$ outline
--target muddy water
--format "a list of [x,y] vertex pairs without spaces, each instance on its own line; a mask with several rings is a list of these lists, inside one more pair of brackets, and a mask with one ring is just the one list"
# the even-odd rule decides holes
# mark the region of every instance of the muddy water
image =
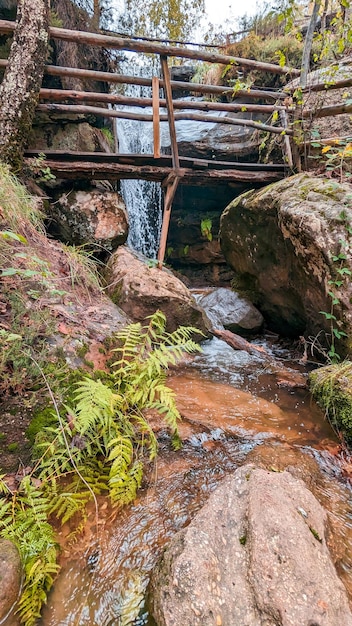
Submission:
[[149,469],[145,486],[134,505],[123,510],[119,515],[112,517],[105,504],[101,503],[99,527],[99,542],[95,540],[94,521],[80,543],[63,556],[63,568],[52,593],[42,621],[44,626],[140,626],[153,623],[147,612],[146,593],[150,574],[166,543],[175,533],[189,522],[224,476],[246,462],[254,462],[277,471],[287,467],[306,480],[319,499],[330,510],[334,528],[333,546],[338,569],[352,597],[352,512],[350,487],[342,475],[342,469],[346,462],[331,429],[305,389],[289,390],[281,386],[283,379],[297,380],[301,375],[290,369],[289,354],[284,350],[267,346],[273,357],[272,362],[240,352],[236,352],[222,342],[215,340],[205,345],[204,353],[186,367],[170,376],[170,385],[176,391],[180,410],[184,419],[180,431],[185,444],[181,452],[171,452],[166,432],[160,431],[161,453],[155,465]]

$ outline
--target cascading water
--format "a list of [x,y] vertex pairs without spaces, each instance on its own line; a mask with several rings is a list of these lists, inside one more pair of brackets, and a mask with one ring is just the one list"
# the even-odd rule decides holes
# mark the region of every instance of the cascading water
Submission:
[[[141,180],[123,180],[121,184],[121,192],[128,211],[130,226],[128,242],[131,248],[140,252],[149,258],[155,259],[158,248],[162,216],[161,211],[162,196],[160,184]],[[120,153],[153,154],[153,130],[151,122],[118,119],[116,123],[116,128]],[[137,64],[135,54],[129,54],[120,65],[120,71],[125,74],[151,77],[153,72],[157,74],[157,67],[146,60],[142,66],[139,59]],[[124,95],[138,97],[151,97],[151,88],[134,85],[126,85]],[[132,107],[122,107],[128,111],[136,110]]]

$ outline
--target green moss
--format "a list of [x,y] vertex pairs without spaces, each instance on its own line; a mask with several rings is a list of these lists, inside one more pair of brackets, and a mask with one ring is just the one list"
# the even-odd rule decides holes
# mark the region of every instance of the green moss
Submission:
[[325,411],[333,427],[337,432],[342,434],[347,443],[352,446],[352,361],[346,361],[340,364],[336,364],[323,367],[311,373],[309,378],[311,391],[313,396],[318,403]]
[[11,453],[16,453],[19,448],[19,444],[15,442],[12,442],[14,443],[10,443],[7,447],[7,450]]
[[46,407],[43,409],[39,410],[35,413],[33,418],[30,423],[26,431],[26,436],[32,445],[34,445],[35,439],[37,434],[45,428],[55,425],[57,421],[57,418],[52,407]]

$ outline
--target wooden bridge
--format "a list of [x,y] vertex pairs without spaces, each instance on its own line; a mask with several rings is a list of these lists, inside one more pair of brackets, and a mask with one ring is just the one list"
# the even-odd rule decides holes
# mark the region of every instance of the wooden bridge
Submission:
[[[107,83],[111,85],[133,84],[152,87],[152,98],[134,98],[111,93],[41,88],[38,111],[50,114],[81,114],[152,122],[154,143],[152,154],[86,153],[45,150],[44,167],[48,166],[57,178],[78,178],[115,180],[129,178],[137,178],[161,182],[165,193],[164,206],[164,215],[158,259],[161,267],[164,257],[172,203],[178,184],[207,185],[221,182],[236,183],[240,182],[258,186],[278,180],[294,167],[290,139],[294,133],[292,129],[293,103],[288,92],[251,88],[246,89],[171,81],[168,59],[174,57],[235,66],[243,70],[249,69],[283,75],[292,78],[299,75],[298,70],[253,60],[229,56],[212,51],[199,50],[116,36],[111,34],[99,34],[51,27],[50,36],[55,39],[103,47],[107,49],[130,51],[141,53],[151,53],[160,57],[162,77],[145,78],[71,67],[46,66],[45,73],[50,76],[71,77]],[[284,163],[272,164],[246,163],[183,157],[179,154],[175,122],[182,119],[245,127],[281,136]],[[172,89],[186,89],[198,94],[229,98],[230,102],[192,102],[173,98]],[[168,122],[171,146],[171,156],[160,155],[160,124],[163,120]],[[16,26],[14,22],[0,20],[0,33],[11,34]],[[243,117],[244,112],[250,114],[266,114],[272,123],[264,123]],[[152,114],[113,108],[127,105],[142,109],[151,106]],[[38,152],[27,151],[26,158],[38,157]],[[7,60],[0,60],[0,70],[6,68]],[[225,114],[240,112],[242,117],[233,117]],[[222,117],[214,116],[211,112],[223,112]],[[312,112],[304,111],[307,117]],[[161,89],[165,97],[160,98]],[[242,98],[240,103],[235,99]]]

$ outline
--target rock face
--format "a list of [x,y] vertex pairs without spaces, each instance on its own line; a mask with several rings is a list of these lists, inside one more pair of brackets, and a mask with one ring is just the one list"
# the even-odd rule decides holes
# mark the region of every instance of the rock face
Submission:
[[236,333],[243,333],[258,332],[262,327],[264,320],[261,314],[247,299],[240,296],[230,289],[224,288],[220,288],[212,291],[199,299],[199,303],[205,310],[214,327],[220,329],[228,329]]
[[152,579],[152,611],[158,626],[340,626],[351,626],[352,618],[344,586],[337,576],[325,540],[327,515],[313,495],[308,491],[303,482],[291,476],[288,472],[275,473],[245,465],[223,482],[189,526],[174,537]]
[[[271,327],[285,334],[301,334],[306,333],[316,336],[322,329],[331,334],[331,322],[319,312],[333,313],[338,319],[338,327],[349,335],[352,329],[351,285],[350,274],[352,270],[350,226],[352,222],[351,186],[330,180],[300,174],[271,185],[259,191],[248,192],[235,199],[225,210],[221,219],[220,234],[222,249],[228,263],[238,274],[238,290],[246,292],[261,311]],[[335,294],[338,301],[333,305],[330,293]]]
[[18,598],[21,586],[21,581],[22,571],[20,557],[17,549],[13,543],[7,540],[1,540],[0,543],[0,624],[7,615]]
[[106,250],[113,250],[119,245],[126,241],[128,234],[128,224],[127,215],[124,203],[119,193],[108,191],[101,191],[94,188],[83,191],[72,191],[68,194],[63,194],[51,207],[50,211],[54,219],[60,239],[67,243],[80,245],[85,244],[93,246],[102,247]]
[[167,331],[174,331],[179,325],[188,326],[194,326],[207,335],[209,334],[210,323],[207,319],[204,312],[196,303],[186,286],[177,278],[171,272],[148,266],[146,259],[125,247],[119,247],[110,258],[107,268],[108,293],[113,300],[121,309],[135,320],[142,321],[147,316],[152,314],[158,309],[162,310],[167,318]]

